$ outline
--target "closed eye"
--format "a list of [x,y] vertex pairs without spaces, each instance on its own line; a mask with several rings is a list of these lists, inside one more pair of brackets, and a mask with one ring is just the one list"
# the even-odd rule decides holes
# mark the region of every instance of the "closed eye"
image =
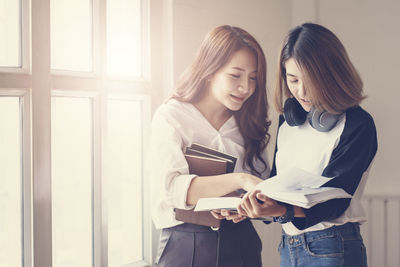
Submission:
[[236,78],[240,78],[240,75],[234,74],[229,74],[231,77]]

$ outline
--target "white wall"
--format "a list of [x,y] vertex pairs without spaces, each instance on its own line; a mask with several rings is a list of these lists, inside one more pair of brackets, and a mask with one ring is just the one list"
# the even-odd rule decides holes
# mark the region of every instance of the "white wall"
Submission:
[[[396,0],[355,0],[351,1],[341,0],[332,5],[332,1],[321,1],[319,9],[320,22],[336,31],[345,44],[349,53],[364,81],[365,91],[368,97],[362,104],[374,117],[378,133],[378,151],[366,189],[366,193],[400,194],[400,180],[398,174],[400,143],[400,139],[398,135],[400,129],[399,120],[400,110],[397,102],[400,97],[400,90],[398,79],[400,72],[400,53],[399,49],[400,37],[400,1]],[[336,16],[331,14],[340,14],[340,19]]]

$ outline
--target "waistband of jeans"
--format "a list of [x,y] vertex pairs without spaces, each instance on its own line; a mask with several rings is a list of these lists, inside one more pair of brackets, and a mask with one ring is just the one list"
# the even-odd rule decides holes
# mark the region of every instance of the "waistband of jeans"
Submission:
[[336,225],[325,229],[307,232],[297,235],[289,235],[282,231],[283,232],[283,236],[289,238],[295,238],[304,236],[310,238],[314,236],[326,235],[330,235],[335,233],[339,233],[339,232],[343,234],[347,233],[351,233],[358,232],[359,234],[360,228],[359,223],[357,222],[349,222],[342,225]]

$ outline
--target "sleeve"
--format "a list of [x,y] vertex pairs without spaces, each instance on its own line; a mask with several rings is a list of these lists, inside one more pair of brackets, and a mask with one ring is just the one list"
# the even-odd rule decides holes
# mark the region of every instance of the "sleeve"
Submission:
[[184,144],[181,135],[171,121],[169,121],[165,113],[169,110],[158,110],[153,117],[152,126],[152,131],[150,141],[146,166],[151,180],[152,190],[152,198],[162,199],[168,205],[176,208],[187,209],[192,207],[186,204],[187,192],[192,180],[197,175],[190,175],[187,163],[183,154]]
[[[275,162],[277,149],[277,139],[276,141],[275,149],[274,153],[274,157],[272,166],[271,171],[269,177],[273,177],[276,176],[277,172],[276,171],[276,164]],[[279,122],[278,127],[277,136],[276,140],[278,137],[278,134],[280,126],[282,125],[285,120],[283,115],[280,115],[279,118]],[[270,221],[262,221],[266,224],[270,224],[272,222]]]
[[277,150],[277,140],[280,126],[284,123],[285,119],[284,121],[284,117],[285,116],[281,115],[279,117],[279,122],[277,134],[276,141],[275,149],[274,154],[274,158],[271,170],[270,175],[269,177],[273,177],[276,176],[277,173],[276,168],[276,164],[275,162]]
[[[322,176],[335,177],[322,186],[341,188],[353,196],[362,178],[363,173],[367,170],[375,155],[377,150],[377,142],[376,129],[372,117],[364,111],[360,114],[360,108],[353,112],[346,115],[346,119],[345,126],[338,145],[333,151],[329,162],[323,171]],[[308,209],[304,209],[305,218],[296,217],[292,222],[298,229],[302,230],[312,226],[320,222],[332,220],[343,214],[350,204],[351,199],[334,199],[316,205]]]

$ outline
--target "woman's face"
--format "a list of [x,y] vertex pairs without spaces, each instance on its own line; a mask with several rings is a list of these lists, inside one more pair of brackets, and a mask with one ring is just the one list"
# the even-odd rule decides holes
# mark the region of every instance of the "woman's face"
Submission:
[[285,62],[286,74],[286,82],[289,89],[291,93],[297,100],[301,105],[305,111],[309,112],[311,110],[312,106],[312,102],[310,98],[307,94],[307,90],[304,86],[303,80],[303,76],[296,62],[292,57]]
[[257,79],[257,63],[255,55],[248,49],[241,49],[234,53],[229,61],[212,76],[209,84],[209,88],[211,95],[218,103],[223,105],[227,109],[234,111],[240,110],[243,104],[255,91]]

